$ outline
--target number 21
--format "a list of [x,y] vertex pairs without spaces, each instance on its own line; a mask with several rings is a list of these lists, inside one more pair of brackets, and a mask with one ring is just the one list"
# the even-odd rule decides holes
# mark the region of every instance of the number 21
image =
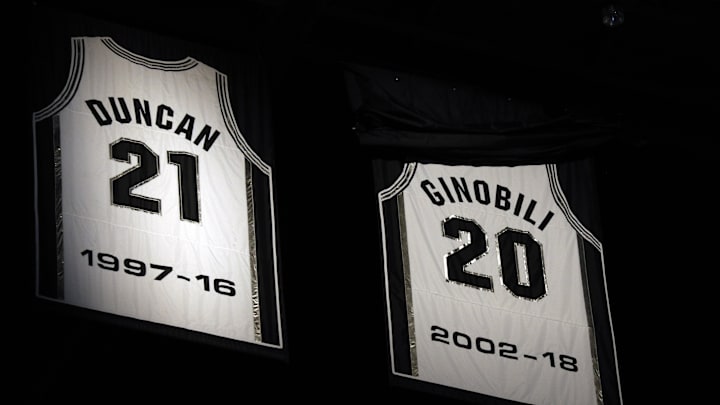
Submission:
[[[133,189],[157,177],[159,172],[159,160],[158,155],[142,142],[122,138],[110,145],[110,157],[115,160],[130,163],[130,155],[138,156],[139,163],[134,167],[111,179],[111,200],[113,204],[153,213],[160,213],[161,200],[131,193]],[[178,166],[178,180],[180,199],[180,218],[199,223],[199,210],[198,183],[197,179],[198,169],[197,156],[186,152],[168,151],[168,163]]]

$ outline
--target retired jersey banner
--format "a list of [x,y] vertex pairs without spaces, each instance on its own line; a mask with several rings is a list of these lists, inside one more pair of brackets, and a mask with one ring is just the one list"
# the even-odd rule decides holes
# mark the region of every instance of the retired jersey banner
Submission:
[[[602,244],[574,213],[559,179],[557,165],[481,166],[414,162],[404,164],[392,183],[378,193],[383,246],[391,368],[395,376],[480,394],[489,398],[532,404],[580,404],[619,403],[619,387],[607,298],[602,282],[604,275]],[[375,169],[388,175],[387,164],[377,160]]]
[[[246,82],[247,77],[231,76],[192,56],[171,60],[146,56],[107,36],[76,36],[69,38],[71,63],[65,86],[53,101],[33,114],[38,185],[36,195],[39,240],[36,296],[78,307],[273,349],[283,349],[281,305],[279,300],[272,166],[250,145],[233,112],[237,99],[252,105],[251,97],[230,99],[229,81]],[[254,118],[244,117],[243,124]]]

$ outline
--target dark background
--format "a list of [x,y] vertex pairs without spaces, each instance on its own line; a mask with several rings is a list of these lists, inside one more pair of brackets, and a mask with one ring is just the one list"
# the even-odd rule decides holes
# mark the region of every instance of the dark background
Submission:
[[[255,0],[237,2],[230,6],[204,1],[202,7],[179,7],[170,2],[32,2],[24,8],[27,19],[37,7],[87,16],[233,52],[259,54],[268,62],[275,120],[278,217],[288,340],[288,360],[271,359],[81,315],[34,301],[31,285],[23,284],[28,297],[21,303],[19,367],[14,373],[23,403],[43,403],[61,401],[104,402],[196,400],[200,402],[397,400],[465,403],[459,399],[389,384],[386,354],[382,265],[370,163],[352,131],[353,121],[338,61],[352,61],[483,85],[511,97],[529,99],[568,111],[589,122],[604,123],[622,136],[620,141],[598,151],[605,264],[625,404],[646,403],[669,398],[684,403],[704,403],[705,360],[716,346],[708,331],[714,319],[716,185],[712,136],[717,130],[714,80],[716,45],[712,44],[708,11],[694,2],[620,1],[613,3],[625,13],[625,23],[612,28],[602,24],[602,10],[610,1],[492,2],[456,1],[312,1]],[[34,234],[28,226],[21,242],[27,263],[33,262]],[[28,185],[23,214],[32,222],[32,190]],[[23,158],[32,161],[31,133],[27,133]],[[32,264],[16,270],[31,273]]]

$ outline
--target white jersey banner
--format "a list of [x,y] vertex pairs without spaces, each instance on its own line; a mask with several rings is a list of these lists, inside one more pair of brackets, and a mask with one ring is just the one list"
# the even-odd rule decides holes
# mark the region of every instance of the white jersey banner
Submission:
[[[258,241],[255,234],[256,223],[268,223],[274,231],[272,169],[247,144],[234,119],[225,74],[191,57],[175,61],[154,60],[129,51],[108,37],[72,37],[72,66],[65,88],[49,106],[33,114],[36,145],[52,145],[55,169],[54,190],[36,190],[37,206],[44,206],[54,197],[57,264],[54,270],[38,269],[37,296],[76,306],[269,347],[282,347],[274,232],[269,240]],[[257,279],[265,277],[275,294],[260,295]],[[268,252],[265,268],[258,265],[261,252]],[[274,326],[271,333],[263,335],[263,323]],[[36,157],[38,166],[47,164]]]
[[604,402],[591,295],[588,280],[588,271],[603,271],[601,243],[578,220],[569,206],[558,181],[555,165],[481,166],[407,163],[393,184],[379,193],[385,264],[386,286],[392,371],[394,375],[521,403],[538,404],[598,404]]

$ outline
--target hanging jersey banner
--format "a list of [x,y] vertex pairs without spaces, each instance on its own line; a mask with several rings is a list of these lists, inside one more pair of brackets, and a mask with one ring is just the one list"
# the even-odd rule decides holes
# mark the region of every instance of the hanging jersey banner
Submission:
[[[405,163],[393,181],[378,194],[383,246],[391,369],[394,376],[482,395],[491,400],[533,404],[621,404],[609,310],[605,289],[602,244],[574,213],[559,180],[557,165],[482,166],[433,163]],[[383,161],[376,161],[376,172],[384,170]]]
[[[51,238],[56,262],[51,265],[38,257],[36,296],[74,306],[272,348],[283,348],[275,246],[272,169],[248,144],[234,118],[226,74],[191,57],[173,61],[150,59],[126,49],[110,37],[72,37],[70,72],[65,87],[51,104],[33,114],[38,181],[48,177],[48,162],[54,166],[51,187],[36,187],[39,230],[47,241],[48,223],[55,223]],[[38,242],[38,256],[47,255],[50,243]],[[261,238],[255,233],[261,226],[271,230]]]

